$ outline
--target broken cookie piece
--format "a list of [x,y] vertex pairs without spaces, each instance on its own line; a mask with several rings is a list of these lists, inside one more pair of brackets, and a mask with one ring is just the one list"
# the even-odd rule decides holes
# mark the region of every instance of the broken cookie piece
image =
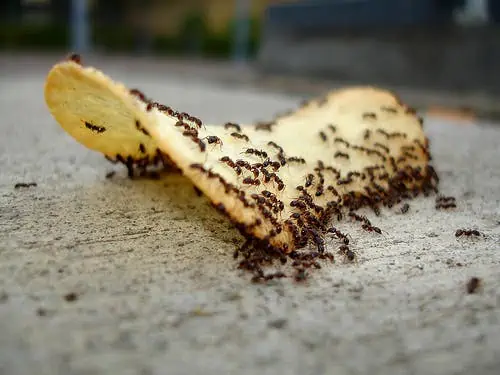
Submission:
[[323,98],[311,101],[294,112],[289,112],[271,121],[250,125],[228,123],[219,125],[204,124],[196,117],[150,100],[138,90],[131,91],[93,68],[85,67],[73,61],[65,61],[54,66],[48,75],[45,92],[46,100],[52,114],[66,131],[84,145],[115,160],[124,159],[134,163],[151,163],[159,157],[174,165],[208,197],[216,209],[228,217],[245,237],[259,241],[283,252],[289,252],[313,242],[321,253],[324,249],[324,237],[331,220],[341,219],[345,213],[366,206],[378,207],[436,189],[437,176],[429,163],[429,146],[422,127],[422,123],[413,110],[405,105],[390,92],[370,87],[355,87],[332,92]]
[[[145,106],[142,101],[135,99],[135,95],[139,97],[143,94],[135,90],[130,93],[123,85],[117,84],[98,71],[88,67],[84,69],[80,64],[80,60],[73,57],[66,63],[59,64],[56,69],[51,70],[47,79],[45,89],[45,100],[52,114],[66,132],[86,147],[103,153],[107,159],[113,162],[121,162],[127,166],[130,176],[134,167],[144,168],[151,165],[163,164],[170,165],[168,157],[159,150],[156,142],[141,123],[148,121],[143,110]],[[95,80],[88,80],[89,73],[93,76]],[[121,95],[124,91],[128,95]]]

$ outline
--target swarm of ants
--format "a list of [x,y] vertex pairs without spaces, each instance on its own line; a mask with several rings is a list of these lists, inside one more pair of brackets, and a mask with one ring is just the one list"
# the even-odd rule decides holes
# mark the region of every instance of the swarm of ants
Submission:
[[[233,175],[234,179],[224,177],[220,170],[208,168],[205,163],[195,160],[189,166],[200,176],[222,187],[225,195],[244,207],[255,210],[254,222],[243,224],[241,219],[230,215],[232,206],[225,207],[217,197],[211,196],[214,208],[232,219],[233,223],[246,240],[242,247],[235,251],[234,258],[238,260],[238,268],[250,272],[255,283],[290,277],[299,282],[305,281],[313,270],[322,269],[322,262],[333,262],[339,257],[348,262],[354,262],[357,256],[350,242],[350,236],[334,226],[338,222],[349,219],[360,225],[361,229],[371,235],[380,235],[383,231],[358,211],[363,208],[370,208],[378,217],[382,207],[391,208],[397,205],[399,214],[409,213],[410,205],[405,201],[422,194],[426,196],[438,193],[439,178],[433,167],[427,164],[430,159],[428,140],[422,135],[421,140],[410,140],[407,134],[383,129],[381,116],[394,115],[411,116],[416,127],[424,125],[413,109],[399,103],[395,106],[383,106],[376,110],[358,113],[362,124],[368,124],[363,133],[363,139],[359,144],[354,137],[343,138],[342,124],[327,124],[313,133],[319,142],[318,160],[307,162],[297,149],[289,155],[281,137],[273,137],[279,116],[274,121],[257,123],[252,129],[266,136],[257,142],[242,132],[246,128],[230,121],[223,126],[227,134],[200,136],[208,127],[198,118],[150,100],[136,88],[129,92],[144,104],[146,112],[157,111],[175,121],[174,128],[193,149],[207,157],[213,150],[223,150],[224,142],[242,144],[239,154],[217,154],[218,167],[228,169]],[[144,143],[138,143],[141,158],[134,158],[128,155],[116,155],[111,161],[125,163],[130,177],[134,177],[137,168],[142,176],[148,167],[160,165],[167,169],[178,169],[174,162],[158,149],[150,155]],[[290,186],[282,170],[309,168],[300,177],[299,186]],[[455,198],[438,195],[434,203],[437,210],[449,210],[457,207]],[[346,170],[360,153],[374,163],[358,170]],[[293,276],[281,271],[265,273],[265,267],[289,264],[293,269]],[[477,237],[482,235],[477,229],[457,229],[455,237]],[[90,123],[84,123],[89,132],[100,134],[106,132],[106,128]],[[152,137],[142,122],[135,120],[135,130],[143,136]],[[279,234],[288,236],[278,248],[270,244]],[[326,250],[326,238],[337,242],[333,253]],[[267,232],[258,239],[256,228],[265,225]],[[72,55],[69,59],[81,65],[80,56]],[[316,104],[321,106],[328,102],[328,98],[322,98]],[[398,157],[393,156],[398,147],[400,151]]]

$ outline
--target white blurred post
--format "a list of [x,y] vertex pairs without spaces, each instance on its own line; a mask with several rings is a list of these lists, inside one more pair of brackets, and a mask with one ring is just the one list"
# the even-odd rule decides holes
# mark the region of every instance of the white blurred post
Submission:
[[248,53],[250,30],[250,4],[251,0],[235,0],[235,27],[233,39],[233,60],[236,62],[246,62],[248,58]]
[[82,53],[88,52],[90,48],[89,25],[89,13],[88,0],[71,0],[70,19],[71,48],[73,52]]
[[488,0],[467,0],[463,9],[456,14],[456,18],[459,24],[466,25],[482,25],[487,23],[489,19],[488,8]]

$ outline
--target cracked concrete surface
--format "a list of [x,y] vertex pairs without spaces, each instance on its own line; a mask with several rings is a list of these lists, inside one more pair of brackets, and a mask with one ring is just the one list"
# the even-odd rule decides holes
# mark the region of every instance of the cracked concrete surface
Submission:
[[[237,269],[231,253],[242,240],[223,217],[217,214],[181,175],[166,175],[160,180],[127,180],[125,169],[110,164],[99,155],[77,144],[56,125],[43,103],[43,81],[52,61],[35,59],[18,63],[3,56],[0,62],[0,130],[0,373],[5,375],[36,374],[357,374],[498,374],[500,360],[500,128],[487,124],[458,125],[429,117],[426,124],[443,193],[457,197],[458,208],[450,212],[435,211],[433,197],[413,200],[406,215],[384,209],[380,218],[366,212],[373,223],[385,231],[380,235],[365,233],[350,222],[340,226],[349,232],[359,257],[357,264],[326,264],[303,286],[286,279],[255,286]],[[207,121],[258,121],[297,104],[294,98],[243,88],[227,88],[196,77],[181,77],[160,66],[142,71],[140,66],[92,61],[113,77],[143,89],[150,97],[195,114]],[[477,228],[486,235],[477,239],[455,239],[456,228]],[[477,294],[466,294],[465,284],[474,275],[484,282]],[[37,182],[37,187],[14,189],[18,182]],[[106,172],[117,170],[115,177],[106,180]]]

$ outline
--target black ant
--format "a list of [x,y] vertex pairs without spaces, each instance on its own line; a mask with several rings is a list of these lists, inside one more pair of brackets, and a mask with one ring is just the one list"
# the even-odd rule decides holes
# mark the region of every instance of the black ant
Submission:
[[362,226],[363,229],[369,232],[374,232],[380,234],[382,233],[380,229],[380,228],[364,223]]
[[305,159],[298,157],[290,157],[289,159],[288,157],[288,162],[296,162],[302,164],[306,164],[306,163]]
[[337,190],[331,185],[330,184],[327,188],[327,190],[332,192],[334,194],[332,195],[339,196],[339,194]]
[[261,181],[257,179],[253,179],[250,177],[245,177],[247,178],[243,179],[242,183],[256,186],[260,185]]
[[357,221],[361,222],[368,226],[371,226],[371,223],[367,217],[362,215],[359,215],[354,212],[350,211],[348,214],[349,216]]
[[306,269],[298,269],[296,274],[294,278],[296,282],[302,282],[306,280],[308,276],[308,273],[304,270]]
[[207,140],[208,144],[218,144],[222,146],[223,144],[222,140],[218,137],[216,136],[206,136],[208,137],[203,138]]
[[235,131],[241,132],[241,128],[239,124],[234,123],[229,122],[225,124],[224,127],[227,130],[231,128],[231,127],[235,129],[237,130]]
[[450,203],[444,203],[440,202],[436,204],[435,208],[438,209],[444,209],[455,208],[457,207],[455,203],[454,202]]
[[190,129],[183,131],[182,135],[184,136],[197,137],[198,137],[198,131],[195,129]]
[[321,132],[320,130],[319,135],[322,141],[326,142],[327,141],[327,137],[325,133],[322,130]]
[[276,142],[270,141],[269,140],[268,145],[273,147],[277,149],[279,150],[277,151],[283,151],[282,147],[275,143]]
[[380,143],[377,142],[373,144],[375,146],[373,147],[378,147],[383,150],[384,150],[385,153],[389,153],[390,151],[388,147]]
[[272,126],[275,124],[272,122],[260,122],[256,124],[255,129],[256,130],[260,130],[267,131],[271,132],[272,130]]
[[339,249],[338,253],[344,255],[350,262],[354,261],[356,256],[354,252],[351,250],[350,250],[349,246],[345,245],[341,245],[339,248]]
[[139,120],[136,120],[135,123],[136,128],[144,134],[144,135],[149,136],[150,136],[149,132],[144,128],[142,126]]
[[147,102],[148,101],[144,93],[138,89],[131,89],[130,92],[130,94],[134,96],[143,102]]
[[481,285],[481,279],[477,277],[472,277],[467,284],[466,288],[468,294],[472,294],[476,292],[476,291]]
[[353,182],[352,178],[347,178],[343,179],[338,179],[337,181],[337,185],[344,185],[349,184]]
[[242,139],[248,142],[249,141],[249,137],[243,134],[237,133],[238,132],[234,132],[230,134],[233,137],[240,139]]
[[201,128],[203,124],[201,120],[195,117],[191,116],[190,117],[189,119],[194,123],[195,123],[196,126],[198,126],[198,128]]
[[344,244],[347,245],[349,244],[349,240],[346,234],[343,233],[334,227],[327,229],[327,233],[331,233],[335,235],[338,239],[341,239]]
[[384,106],[383,105],[380,109],[385,112],[396,114],[397,113],[397,109],[393,107]]
[[324,242],[323,238],[315,231],[311,229],[309,229],[309,232],[311,237],[313,241],[316,245],[319,253],[323,253],[325,251]]
[[341,143],[345,145],[346,147],[350,147],[350,143],[343,139],[344,138],[336,137],[334,140],[335,143]]
[[377,118],[377,117],[376,113],[372,112],[366,112],[364,113],[363,114],[363,119],[369,119],[376,120]]
[[341,158],[349,159],[349,155],[345,153],[338,151],[334,154],[334,158],[336,158],[343,157]]
[[259,150],[251,148],[248,148],[245,152],[245,154],[251,154],[263,157],[263,158],[267,158],[268,156],[266,152],[264,151]]
[[472,235],[477,236],[481,236],[481,233],[477,230],[462,229],[458,229],[455,233],[455,236],[458,237],[465,235],[470,237]]
[[302,210],[306,210],[307,208],[306,204],[302,202],[299,200],[293,200],[290,202],[290,206],[293,207],[297,207]]
[[308,174],[306,177],[306,181],[304,186],[307,188],[311,186],[312,184],[314,179],[314,175],[312,174]]

